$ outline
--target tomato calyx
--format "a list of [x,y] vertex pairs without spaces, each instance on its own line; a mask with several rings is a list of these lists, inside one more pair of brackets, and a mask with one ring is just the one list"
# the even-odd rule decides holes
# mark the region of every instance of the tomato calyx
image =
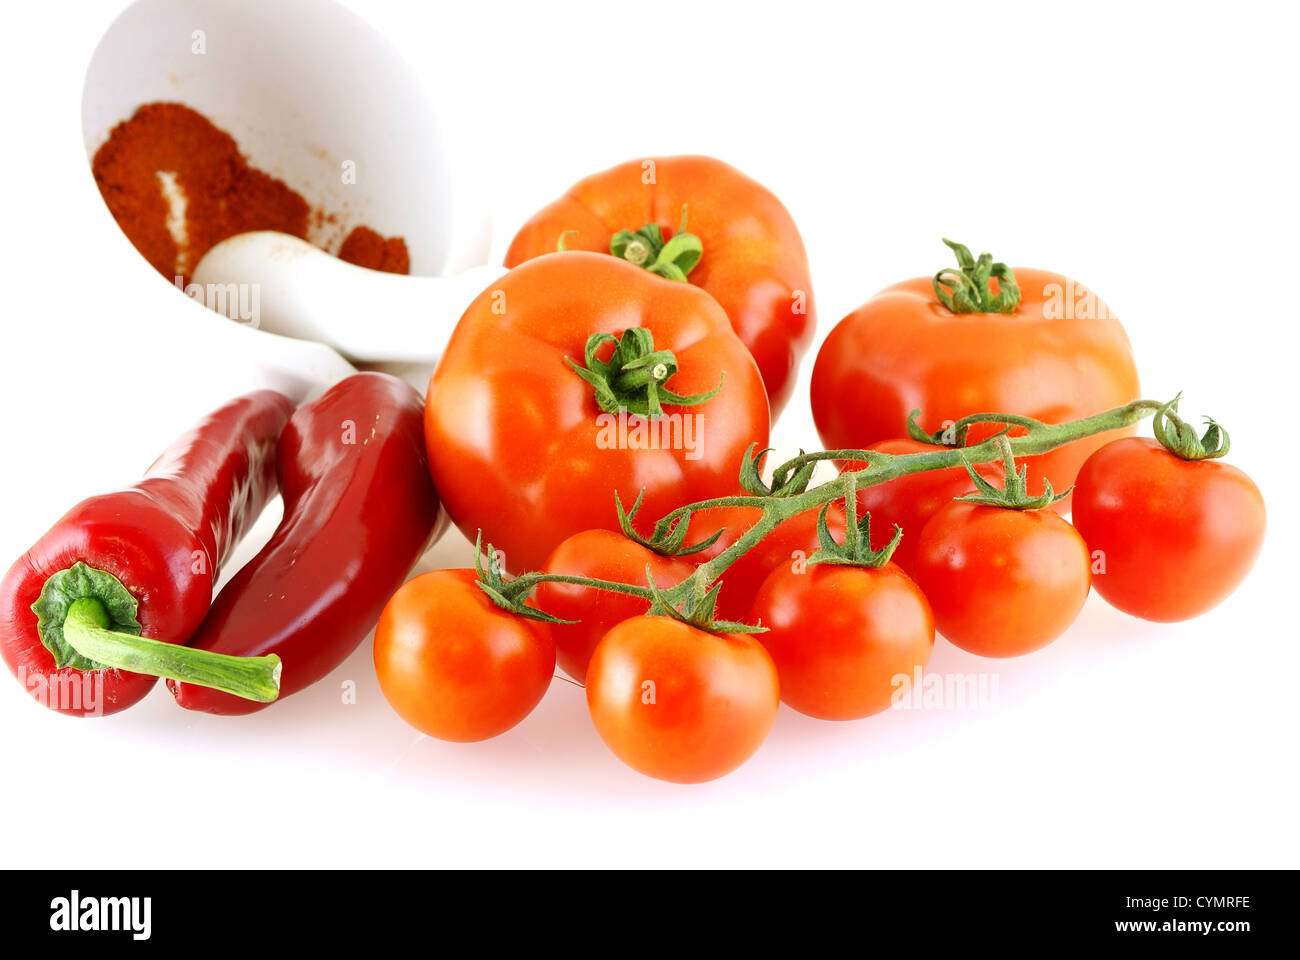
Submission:
[[702,257],[703,247],[699,237],[687,231],[687,206],[683,204],[680,227],[670,240],[665,241],[661,227],[656,223],[646,224],[636,230],[620,230],[611,237],[610,251],[612,255],[666,279],[684,282]]
[[[655,350],[651,331],[643,327],[633,327],[626,330],[620,338],[605,332],[592,333],[585,345],[584,367],[569,358],[564,359],[581,378],[594,388],[596,402],[602,411],[613,414],[623,411],[645,417],[662,416],[664,403],[680,406],[692,406],[706,402],[716,396],[722,387],[725,374],[720,374],[719,385],[707,393],[687,395],[677,394],[663,384],[679,370],[677,358],[670,350]],[[596,354],[607,342],[616,345],[609,360],[603,362]]]
[[515,615],[552,624],[571,625],[579,622],[557,617],[537,607],[528,605],[528,599],[540,583],[559,583],[606,591],[636,597],[649,603],[653,598],[651,589],[639,585],[601,579],[541,572],[529,572],[513,578],[507,578],[500,567],[500,555],[489,542],[487,546],[488,563],[483,563],[482,534],[481,529],[476,537],[475,558],[476,585],[501,609]]
[[1209,416],[1204,418],[1207,427],[1203,435],[1198,437],[1194,428],[1178,415],[1177,408],[1182,396],[1181,392],[1155,412],[1152,423],[1155,438],[1169,451],[1183,460],[1217,459],[1226,455],[1230,449],[1230,439],[1226,430]]
[[[936,297],[953,314],[995,313],[1008,314],[1014,313],[1022,297],[1011,268],[1004,263],[994,261],[991,253],[983,252],[976,260],[966,246],[943,238],[943,243],[952,250],[958,260],[958,268],[943,268],[934,275],[932,284]],[[992,291],[990,281],[994,277],[998,280],[999,288],[996,294]]]
[[817,534],[820,548],[807,559],[808,565],[825,564],[872,568],[882,567],[888,562],[902,540],[903,530],[897,523],[890,541],[878,550],[871,549],[870,524],[870,511],[863,511],[859,518],[856,483],[852,473],[845,473],[842,478],[845,491],[844,499],[846,518],[853,518],[846,525],[844,543],[837,542],[829,530],[828,521],[829,502],[822,506],[817,520]]
[[[704,590],[701,581],[694,577],[670,591],[662,591],[655,582],[649,565],[646,566],[646,577],[652,599],[647,615],[667,617],[689,625],[708,633],[753,634],[767,632],[767,628],[738,622],[715,619],[716,601],[722,585],[721,579]],[[674,595],[680,592],[680,587],[691,587],[679,603]]]
[[645,491],[643,487],[629,512],[625,510],[617,491],[615,491],[616,510],[621,531],[625,537],[662,556],[685,556],[699,552],[712,546],[725,531],[721,528],[704,540],[690,545],[685,544],[692,512],[688,509],[679,515],[666,517],[657,523],[650,537],[645,537],[635,529],[634,520],[641,506]]
[[500,608],[510,613],[526,618],[554,624],[572,624],[577,621],[561,619],[535,607],[527,606],[527,600],[537,581],[533,578],[521,576],[507,581],[500,567],[498,556],[492,544],[487,544],[488,564],[483,564],[482,534],[479,530],[475,547],[475,569],[477,576],[477,586]]
[[780,498],[798,495],[807,490],[818,461],[808,457],[801,447],[798,456],[774,468],[771,484],[765,483],[761,475],[762,461],[772,448],[755,451],[756,444],[751,444],[747,450],[740,471],[740,483],[743,489],[754,496]]
[[977,472],[969,461],[963,460],[963,465],[977,489],[975,493],[956,498],[957,500],[981,505],[1018,510],[1035,510],[1045,508],[1069,495],[1073,487],[1059,494],[1054,493],[1050,480],[1044,477],[1044,493],[1036,497],[1029,496],[1027,480],[1028,465],[1024,464],[1017,469],[1010,443],[1004,431],[992,439],[1001,450],[1005,471],[1004,487],[1000,488],[984,478]]

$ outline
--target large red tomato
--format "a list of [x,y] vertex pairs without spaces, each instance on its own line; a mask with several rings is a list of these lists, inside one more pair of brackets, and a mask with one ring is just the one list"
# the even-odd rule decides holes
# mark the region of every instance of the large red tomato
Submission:
[[[842,320],[828,336],[819,352],[812,378],[812,407],[817,428],[827,449],[862,448],[903,433],[910,410],[921,409],[920,426],[931,433],[966,415],[994,412],[1023,415],[1052,424],[1091,415],[1134,401],[1139,395],[1138,378],[1127,334],[1105,304],[1082,286],[1060,274],[1037,269],[1014,268],[1021,299],[1013,312],[954,313],[939,301],[927,276],[889,286]],[[1046,476],[1058,492],[1069,488],[1085,458],[1114,435],[1080,440],[1038,457],[1026,457],[1032,483]],[[986,439],[992,428],[971,430],[968,443]],[[995,295],[1002,287],[995,277],[987,285]],[[1066,510],[1069,499],[1058,502],[1057,510]]]
[[[484,540],[504,552],[508,570],[538,569],[561,540],[584,529],[618,529],[614,493],[630,497],[645,489],[642,516],[653,518],[691,501],[739,492],[739,467],[750,443],[766,444],[769,408],[759,372],[716,301],[694,286],[663,279],[613,257],[569,251],[529,260],[479,295],[460,320],[429,384],[425,430],[432,476],[452,519],[471,540],[481,528]],[[652,336],[655,363],[612,373],[613,389],[646,396],[645,380],[682,396],[718,393],[695,405],[677,406],[665,399],[662,416],[619,415],[601,407],[596,389],[568,361],[581,365],[592,333],[628,338],[638,328]],[[608,341],[597,350],[596,362],[610,362],[615,347]]]
[[770,400],[773,421],[783,409],[793,389],[799,360],[808,348],[816,322],[808,264],[801,237],[790,214],[772,193],[728,164],[705,156],[679,156],[630,161],[583,179],[529,220],[514,238],[504,261],[509,268],[555,250],[563,233],[566,249],[611,253],[611,239],[621,231],[635,231],[654,224],[666,241],[678,230],[685,206],[688,232],[701,239],[702,255],[685,279],[709,293],[722,305],[736,332],[758,363]]

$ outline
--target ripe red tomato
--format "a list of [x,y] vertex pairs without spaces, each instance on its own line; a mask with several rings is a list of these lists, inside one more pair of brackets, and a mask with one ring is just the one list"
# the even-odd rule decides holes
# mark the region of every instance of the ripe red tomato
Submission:
[[823,720],[854,720],[888,709],[898,687],[894,680],[902,675],[910,685],[916,672],[928,665],[936,633],[931,609],[919,587],[890,561],[879,568],[816,564],[799,574],[787,566],[776,568],[762,584],[750,615],[769,630],[756,636],[772,655],[779,675],[781,699],[795,710]]
[[[481,528],[484,540],[504,552],[507,570],[537,570],[560,541],[579,531],[597,528],[618,530],[614,491],[632,497],[644,488],[643,516],[657,517],[691,501],[739,492],[739,467],[750,443],[765,444],[768,433],[767,399],[756,365],[715,300],[694,286],[660,278],[612,256],[570,251],[539,257],[519,266],[479,296],[461,318],[430,381],[424,429],[433,479],[452,518],[471,541]],[[681,395],[705,394],[722,384],[716,396],[692,407],[665,406],[664,416],[648,419],[629,414],[624,421],[599,407],[594,390],[565,360],[583,362],[589,336],[597,331],[617,335],[638,327],[652,332],[655,350],[671,350],[679,367],[665,386]],[[597,357],[609,361],[613,345],[606,344]]]
[[[592,653],[600,639],[616,624],[646,612],[649,603],[638,598],[608,591],[561,583],[545,582],[539,584],[534,595],[536,607],[563,619],[580,621],[572,624],[551,624],[559,666],[577,681],[584,681]],[[568,538],[557,547],[543,567],[544,572],[647,586],[646,569],[648,565],[657,585],[666,589],[690,576],[696,568],[684,559],[661,556],[620,534],[602,529],[583,531]]]
[[516,235],[504,259],[508,268],[556,250],[560,234],[574,231],[565,237],[565,248],[609,254],[613,234],[623,230],[636,231],[646,224],[657,224],[666,240],[678,229],[686,205],[688,232],[700,238],[704,252],[686,280],[709,293],[722,306],[735,331],[756,360],[768,393],[774,421],[793,392],[799,360],[810,344],[816,321],[808,262],[797,226],[783,205],[767,189],[724,162],[705,156],[679,156],[630,161],[585,178],[534,216]]
[[670,618],[646,616],[627,620],[614,627],[599,643],[588,667],[586,691],[589,710],[598,733],[609,748],[625,763],[647,776],[679,783],[697,783],[721,777],[743,764],[764,741],[774,721],[779,703],[777,669],[761,643],[746,635],[714,635]]
[[1109,603],[1132,615],[1153,621],[1170,622],[1193,618],[1216,606],[1238,586],[1252,568],[1263,541],[1266,524],[1265,506],[1259,489],[1243,471],[1219,460],[1182,460],[1153,439],[1127,438],[1109,443],[1089,457],[1078,476],[1073,509],[1073,521],[1091,549],[1099,552],[1094,586]]
[[[803,562],[819,548],[817,529],[818,510],[810,510],[787,519],[724,571],[720,578],[722,583],[715,612],[718,619],[740,622],[746,621],[755,597],[767,575],[777,568],[803,568]],[[690,541],[697,542],[722,528],[723,533],[712,546],[688,557],[698,565],[713,559],[743,536],[761,516],[761,508],[728,507],[704,510],[692,514]],[[845,530],[845,516],[842,503],[832,503],[827,516],[828,529],[838,541],[842,541]]]
[[375,632],[374,663],[382,691],[395,711],[412,726],[430,736],[449,741],[476,741],[493,737],[515,726],[534,709],[550,685],[555,667],[555,646],[548,624],[511,614],[495,605],[477,585],[474,570],[439,570],[411,579],[394,594],[382,613]]
[[1090,583],[1090,555],[1081,535],[1066,521],[1050,510],[1016,510],[955,501],[937,512],[922,530],[916,553],[917,582],[931,604],[938,632],[960,648],[982,656],[1005,657],[1021,655],[1043,647],[1062,634],[1078,616],[1087,597]]
[[[857,497],[860,510],[871,513],[874,534],[891,537],[895,524],[903,530],[903,536],[890,559],[911,576],[915,576],[916,547],[923,527],[936,512],[955,498],[974,492],[976,488],[963,466],[906,475],[885,483],[859,489]],[[872,443],[867,449],[902,455],[935,450],[934,446],[906,438],[896,438]],[[1004,474],[1003,467],[997,463],[975,465],[976,472],[993,482],[1001,481]],[[850,468],[862,468],[860,464],[848,464]],[[1031,483],[1031,491],[1042,492]]]
[[[1139,395],[1138,378],[1127,334],[1105,305],[1080,285],[1057,273],[1018,267],[1013,270],[1023,296],[1014,313],[953,314],[936,299],[929,276],[901,282],[882,291],[842,320],[829,334],[819,352],[812,375],[812,407],[818,431],[827,449],[861,448],[902,434],[910,411],[919,407],[921,428],[933,432],[964,416],[995,411],[1027,416],[1052,424],[1099,413],[1135,400]],[[1041,456],[1025,458],[1033,481],[1046,476],[1058,492],[1068,490],[1085,458],[1107,440],[1096,437],[1073,442]],[[967,442],[980,442],[995,430],[981,426],[970,431]],[[1062,513],[1068,508],[1068,497],[1055,505]]]

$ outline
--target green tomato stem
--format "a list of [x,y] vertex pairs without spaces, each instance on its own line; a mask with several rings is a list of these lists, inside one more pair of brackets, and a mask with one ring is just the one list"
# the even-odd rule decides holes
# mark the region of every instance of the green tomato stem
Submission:
[[[668,589],[659,591],[659,599],[676,605],[703,598],[724,571],[790,517],[855,494],[860,489],[886,483],[906,475],[1001,460],[1007,457],[1037,456],[1077,440],[1134,425],[1167,405],[1156,401],[1140,400],[1099,414],[1059,424],[1047,424],[1030,418],[997,414],[978,414],[959,420],[961,438],[968,427],[977,423],[1004,423],[1007,429],[973,446],[937,446],[932,450],[899,455],[863,449],[844,449],[803,454],[778,468],[790,472],[805,464],[825,460],[864,462],[868,465],[798,494],[783,496],[726,496],[695,502],[668,512],[656,524],[656,530],[666,530],[673,522],[701,510],[722,507],[753,507],[762,510],[754,525],[723,552],[698,567],[694,574]],[[532,572],[509,582],[512,595],[521,601],[540,582],[560,582],[579,585],[655,600],[653,590],[618,582]],[[1012,426],[1023,427],[1027,433],[1013,438],[1006,434]]]
[[[910,454],[895,454],[857,449],[813,452],[793,459],[790,464],[816,460],[865,461],[866,467],[793,496],[776,498],[726,498],[761,507],[764,513],[750,530],[715,558],[700,566],[691,579],[709,584],[786,519],[844,496],[849,474],[855,490],[878,485],[906,475],[1003,459],[1005,440],[1016,457],[1038,455],[1086,437],[1131,426],[1161,408],[1161,402],[1140,400],[1103,413],[1058,425],[1029,420],[1018,424],[1026,428],[1026,434],[1018,437],[995,436],[973,446],[946,447]],[[663,592],[672,600],[680,602],[693,587],[686,582]],[[669,522],[681,513],[702,509],[697,503],[670,512],[659,522]],[[980,416],[966,418],[969,423],[979,422]]]
[[[994,261],[992,255],[986,252],[975,259],[967,247],[944,238],[942,242],[952,250],[958,261],[958,268],[945,268],[937,272],[931,283],[937,298],[947,309],[956,314],[994,313],[1009,314],[1014,313],[1021,299],[1021,293],[1011,268],[1004,263]],[[995,277],[999,282],[999,292],[994,294],[989,281]]]
[[[722,387],[721,376],[718,386],[706,393],[682,395],[668,389],[664,383],[678,371],[678,361],[670,350],[655,350],[651,330],[635,326],[625,331],[621,337],[599,332],[589,336],[584,349],[584,364],[580,365],[569,358],[565,358],[571,369],[593,389],[596,404],[607,413],[625,412],[645,417],[662,416],[664,403],[682,407],[701,404],[715,397]],[[616,344],[610,359],[602,362],[596,354],[607,343]]]
[[685,283],[689,274],[703,256],[703,246],[699,237],[687,231],[687,206],[683,205],[679,229],[671,239],[664,241],[661,229],[657,223],[646,224],[637,230],[620,230],[611,237],[610,251],[612,255],[666,279]]
[[558,583],[575,585],[638,597],[650,601],[652,597],[650,588],[621,582],[567,575],[536,572],[521,575],[509,581],[511,593],[526,596],[537,585],[543,583]]

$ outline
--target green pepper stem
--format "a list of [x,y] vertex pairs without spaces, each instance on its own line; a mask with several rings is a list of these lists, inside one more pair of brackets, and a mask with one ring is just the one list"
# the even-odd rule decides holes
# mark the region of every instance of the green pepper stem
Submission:
[[63,625],[63,637],[81,655],[104,666],[204,686],[260,703],[268,703],[278,699],[282,666],[279,656],[239,657],[191,648],[106,629],[110,621],[103,602],[85,596],[72,602]]

